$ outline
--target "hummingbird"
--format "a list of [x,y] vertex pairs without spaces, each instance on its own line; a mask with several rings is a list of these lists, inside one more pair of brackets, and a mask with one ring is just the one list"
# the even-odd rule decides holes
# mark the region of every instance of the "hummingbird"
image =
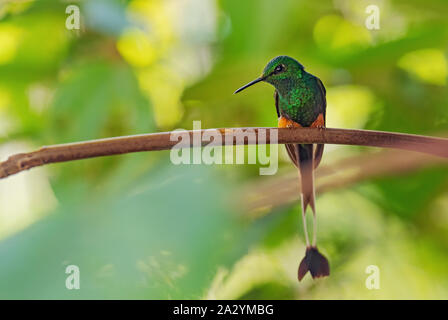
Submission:
[[[321,129],[325,127],[326,119],[326,90],[321,80],[317,77],[307,72],[303,66],[297,60],[285,55],[273,58],[265,67],[261,76],[245,85],[234,92],[235,94],[259,82],[267,82],[275,87],[274,97],[278,120],[278,128],[310,127]],[[309,270],[313,279],[329,275],[329,262],[317,249],[316,242],[317,226],[315,204],[314,171],[321,161],[324,149],[324,144],[285,144],[289,157],[300,173],[301,187],[301,204],[303,225],[306,242],[306,251],[298,269],[298,279],[300,282]],[[309,206],[313,213],[313,239],[310,245],[306,220],[306,210]]]

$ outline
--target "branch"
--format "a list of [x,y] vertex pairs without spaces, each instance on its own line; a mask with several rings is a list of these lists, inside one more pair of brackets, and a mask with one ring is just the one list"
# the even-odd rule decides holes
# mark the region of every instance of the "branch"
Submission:
[[[446,158],[441,158],[433,157],[420,153],[416,153],[404,152],[396,150],[385,150],[381,152],[363,154],[339,160],[332,164],[321,165],[316,171],[316,193],[319,194],[334,190],[348,187],[367,180],[378,178],[402,175],[431,166],[446,165],[448,162]],[[240,207],[244,208],[243,212],[247,213],[249,217],[256,218],[273,211],[271,209],[294,202],[300,199],[300,183],[298,183],[297,169],[292,169],[281,175],[279,175],[261,180],[257,178],[235,192],[235,198],[239,199]]]
[[[206,133],[219,135],[220,139],[216,139],[211,142],[201,142],[202,146],[208,145],[212,146],[223,145],[225,141],[230,140],[233,145],[240,144],[249,144],[245,138],[248,129],[255,133],[258,139],[261,129],[265,133],[266,141],[261,143],[270,144],[271,129],[278,131],[278,144],[293,143],[318,143],[366,146],[399,149],[426,153],[441,157],[448,158],[448,139],[406,134],[364,130],[299,128],[290,129],[284,128],[230,128],[226,129],[213,129],[184,132],[190,136],[190,145],[181,147],[193,147],[193,134]],[[43,147],[37,151],[13,155],[0,164],[0,179],[34,167],[41,166],[46,164],[129,153],[147,151],[167,150],[177,146],[179,141],[170,138],[174,132],[157,133],[119,137]]]

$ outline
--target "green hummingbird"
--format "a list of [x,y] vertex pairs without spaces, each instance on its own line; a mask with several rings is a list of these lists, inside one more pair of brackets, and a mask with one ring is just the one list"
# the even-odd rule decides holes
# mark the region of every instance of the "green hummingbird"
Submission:
[[[235,91],[237,93],[259,82],[267,82],[275,87],[274,96],[278,119],[278,128],[307,127],[324,128],[326,117],[326,89],[319,78],[305,71],[304,67],[296,60],[288,56],[278,56],[271,60],[265,67],[261,76]],[[317,227],[315,209],[314,170],[319,164],[322,158],[324,148],[324,144],[284,144],[291,160],[300,172],[301,182],[301,197],[303,225],[306,241],[306,253],[299,266],[298,273],[299,282],[309,270],[313,279],[330,275],[328,261],[318,250],[316,246],[316,235]],[[313,240],[311,246],[309,240],[306,221],[306,210],[308,206],[313,210]]]

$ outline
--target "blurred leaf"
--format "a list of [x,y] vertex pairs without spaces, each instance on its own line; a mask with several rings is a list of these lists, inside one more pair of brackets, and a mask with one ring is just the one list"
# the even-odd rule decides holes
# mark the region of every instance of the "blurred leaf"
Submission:
[[[142,177],[137,185],[131,189],[122,190],[120,195],[104,198],[99,193],[96,203],[80,203],[68,206],[62,204],[53,215],[0,244],[0,297],[5,298],[151,298],[199,298],[210,282],[218,265],[225,265],[235,259],[235,251],[231,248],[237,244],[240,230],[234,217],[223,204],[225,190],[217,184],[208,170],[192,167],[191,169],[173,168]],[[71,264],[79,265],[81,277],[81,291],[65,289],[65,268]]]

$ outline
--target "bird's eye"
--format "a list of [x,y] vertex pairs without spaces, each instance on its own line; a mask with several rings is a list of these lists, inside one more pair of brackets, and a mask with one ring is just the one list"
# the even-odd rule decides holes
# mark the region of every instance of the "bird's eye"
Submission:
[[279,65],[275,68],[274,72],[275,70],[275,73],[279,73],[283,71],[285,70],[283,69],[285,69],[283,65]]

